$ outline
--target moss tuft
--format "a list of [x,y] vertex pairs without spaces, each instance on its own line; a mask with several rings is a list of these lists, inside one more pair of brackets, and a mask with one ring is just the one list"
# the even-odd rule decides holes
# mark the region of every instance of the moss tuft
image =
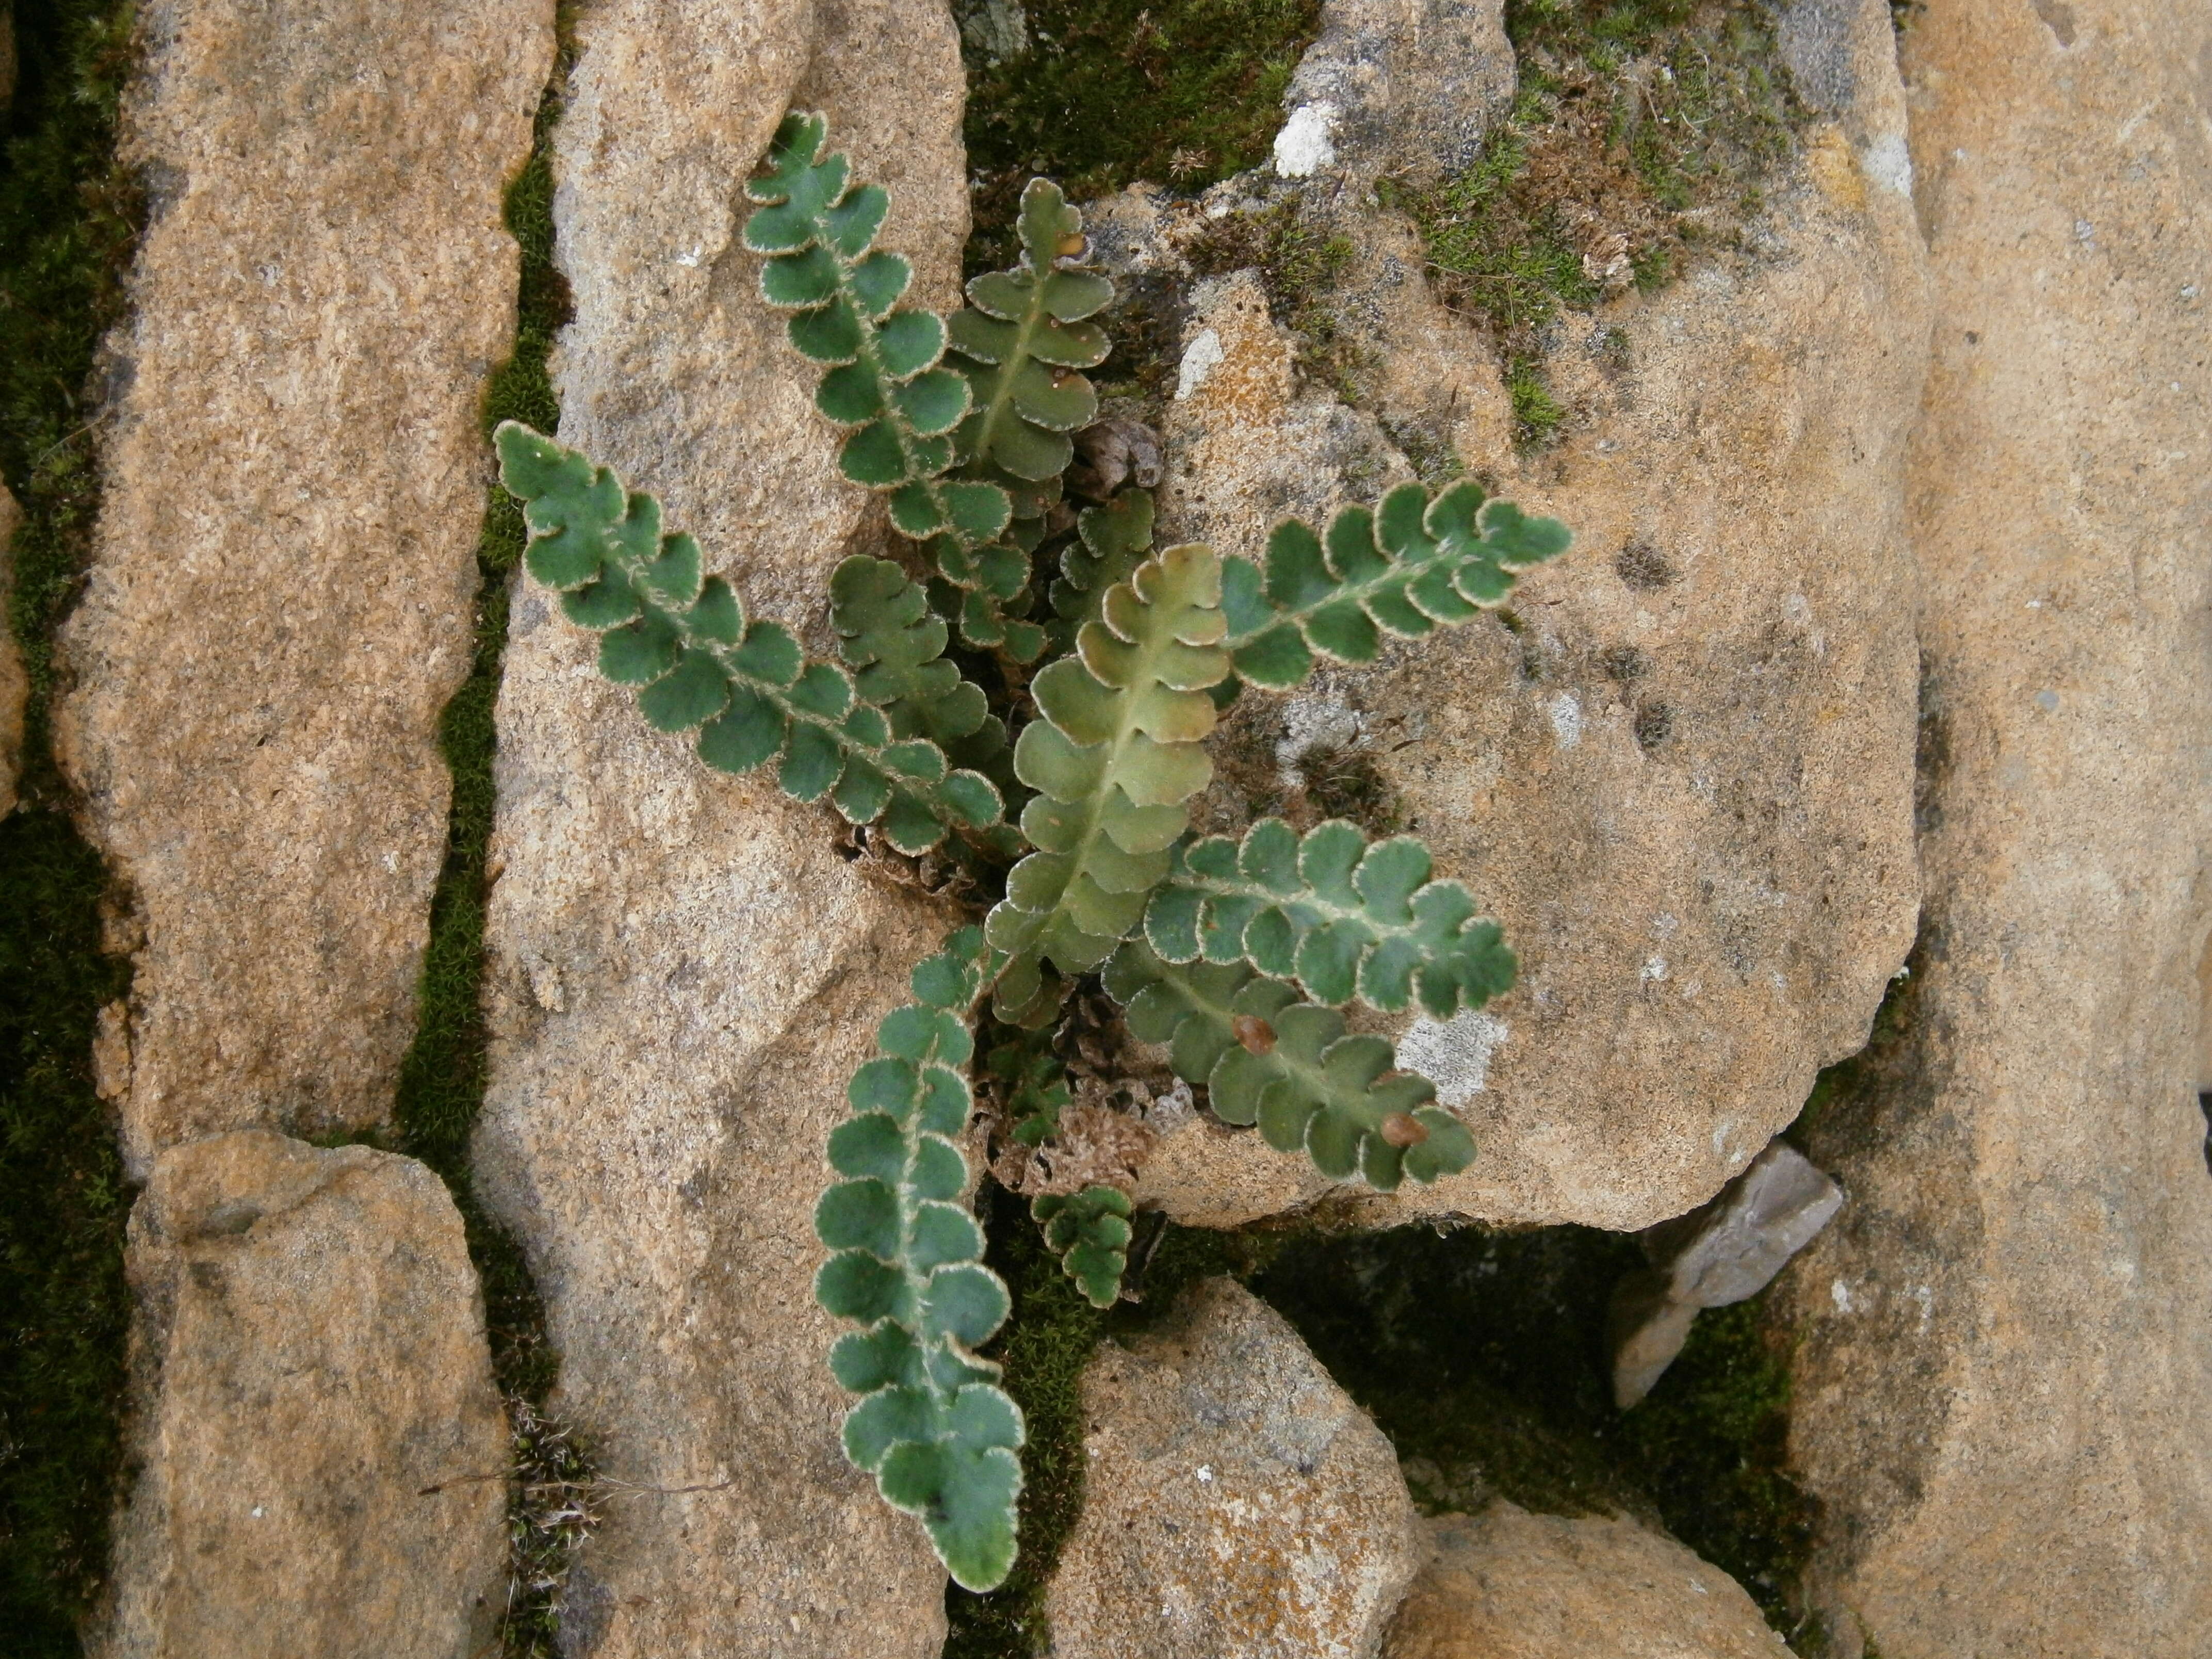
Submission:
[[122,1266],[129,1197],[109,1113],[93,1087],[90,1057],[99,1007],[128,994],[128,963],[101,953],[100,910],[108,884],[99,857],[71,828],[49,742],[52,633],[76,595],[98,514],[100,480],[94,437],[103,404],[94,370],[99,340],[118,316],[143,207],[135,181],[114,162],[118,109],[130,64],[133,8],[113,0],[50,0],[15,9],[18,82],[5,117],[6,167],[0,173],[0,469],[25,514],[11,546],[15,576],[7,622],[31,679],[21,804],[0,826],[0,1604],[8,1607],[9,1651],[28,1656],[77,1655],[78,1629],[106,1575],[110,1517],[120,1474],[128,1294]]
[[[551,1659],[567,1563],[588,1526],[572,1498],[589,1491],[588,1449],[565,1426],[542,1415],[559,1365],[520,1245],[485,1212],[472,1188],[467,1151],[485,1088],[485,1032],[481,1007],[489,844],[494,814],[495,707],[508,623],[509,580],[528,538],[518,503],[495,483],[489,488],[477,554],[480,582],[470,673],[441,714],[440,746],[453,777],[447,855],[432,901],[429,936],[418,993],[416,1035],[403,1062],[395,1108],[398,1148],[436,1170],[455,1198],[481,1283],[495,1377],[508,1402],[520,1475],[511,1504],[512,1578],[501,1632],[507,1659]],[[515,349],[490,377],[481,416],[486,439],[500,421],[514,418],[551,432],[560,415],[548,365],[555,335],[572,313],[567,285],[554,265],[550,139],[574,58],[574,5],[563,3],[556,15],[559,46],[554,72],[537,112],[532,155],[505,192],[504,219],[521,252]]]
[[1307,377],[1331,388],[1345,402],[1357,402],[1357,380],[1364,366],[1358,349],[1346,337],[1331,297],[1352,264],[1357,251],[1348,237],[1317,228],[1298,201],[1285,201],[1260,212],[1227,215],[1194,240],[1186,255],[1194,276],[1205,277],[1246,268],[1257,270],[1273,318],[1290,329],[1296,339],[1298,367]]
[[1520,444],[1536,448],[1555,441],[1568,416],[1543,384],[1542,333],[1564,311],[1591,311],[1610,293],[1663,286],[1696,249],[1729,244],[1760,207],[1762,179],[1790,154],[1805,112],[1789,90],[1766,13],[1756,0],[1510,0],[1505,22],[1518,58],[1520,96],[1472,167],[1431,188],[1392,194],[1420,227],[1442,297],[1490,329],[1507,362]]
[[1020,189],[1032,173],[1055,177],[1075,201],[1107,194],[1139,180],[1192,191],[1255,165],[1268,156],[1291,71],[1319,28],[1319,0],[1029,0],[1024,45],[984,22],[985,0],[971,0],[965,27],[970,89],[965,136],[973,175],[975,230],[968,251],[971,271],[998,268],[1013,258],[1012,217]]

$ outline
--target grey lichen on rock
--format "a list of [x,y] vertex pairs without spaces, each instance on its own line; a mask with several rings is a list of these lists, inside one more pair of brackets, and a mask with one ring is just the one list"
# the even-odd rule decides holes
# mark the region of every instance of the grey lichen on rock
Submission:
[[1385,1659],[1785,1659],[1790,1650],[1738,1583],[1674,1540],[1623,1516],[1566,1517],[1531,1514],[1499,1498],[1473,1516],[1445,1514],[1424,1522],[1431,1554],[1392,1626]]
[[[1601,315],[1562,318],[1554,368],[1587,370],[1591,419],[1541,458],[1512,449],[1495,362],[1478,333],[1438,311],[1412,332],[1388,307],[1365,313],[1383,361],[1432,365],[1461,464],[1491,472],[1525,505],[1575,526],[1581,554],[1527,575],[1503,627],[1472,628],[1360,671],[1324,672],[1303,693],[1360,733],[1403,820],[1499,919],[1523,964],[1521,984],[1490,1008],[1431,1039],[1468,1061],[1441,1098],[1467,1118],[1480,1150],[1471,1170],[1420,1193],[1354,1200],[1359,1216],[1381,1224],[1429,1212],[1639,1230],[1707,1200],[1796,1114],[1818,1069],[1854,1051],[1911,939],[1917,898],[1911,814],[1917,671],[1902,455],[1925,363],[1924,270],[1917,224],[1897,166],[1905,116],[1887,12],[1876,3],[1853,9],[1840,39],[1853,64],[1851,101],[1813,131],[1768,197],[1755,247],[1714,258],[1648,297],[1630,290]],[[1231,274],[1194,288],[1168,434],[1162,532],[1251,547],[1277,517],[1367,498],[1413,469],[1390,434],[1428,396],[1378,380],[1352,409],[1297,371],[1299,343],[1270,311],[1260,274]],[[1177,1216],[1218,1224],[1310,1202],[1312,1182],[1244,1140],[1184,1154],[1169,1137],[1153,1189]],[[1113,259],[1157,280],[1222,236],[1246,186],[1222,185],[1194,210],[1130,195],[1116,199]],[[1421,289],[1412,265],[1394,293]],[[1334,189],[1326,168],[1302,189]]]
[[1814,1577],[1840,1655],[1914,1659],[1970,1651],[2175,1659],[2203,1651],[2212,1605],[2212,1306],[2203,1291],[2212,1218],[2198,1103],[2199,967],[2206,934],[2208,572],[2203,486],[2205,279],[2212,240],[2205,213],[2208,11],[2135,0],[2092,8],[1968,1],[1920,10],[1901,41],[1913,101],[1910,171],[1929,243],[1937,321],[1928,398],[1911,454],[1908,534],[1923,573],[1923,753],[1921,856],[1928,907],[1901,1020],[1812,1124],[1807,1147],[1852,1191],[1844,1217],[1799,1261],[1793,1458],[1825,1508]]
[[1215,1278],[1193,1285],[1162,1323],[1128,1346],[1100,1347],[1084,1381],[1086,1506],[1065,1546],[1048,1601],[1055,1655],[1068,1659],[1370,1659],[1420,1559],[1419,1522],[1388,1440],[1330,1378],[1284,1319],[1231,1280]]
[[[715,1650],[840,1659],[924,1659],[944,1642],[943,1573],[919,1524],[888,1509],[839,1447],[846,1397],[823,1362],[841,1327],[811,1297],[823,1148],[878,1020],[909,997],[906,975],[945,931],[942,913],[839,854],[836,820],[785,799],[770,781],[702,769],[683,739],[657,735],[592,667],[595,641],[550,616],[542,589],[519,592],[500,700],[494,889],[487,919],[490,1083],[475,1146],[479,1190],[526,1248],[563,1365],[553,1406],[589,1436],[602,1476],[647,1486],[705,1488],[614,1504],[570,1582],[562,1641],[596,1657]],[[829,652],[828,579],[842,556],[880,544],[879,508],[836,474],[836,435],[811,408],[817,372],[790,351],[740,240],[741,187],[789,106],[824,109],[842,149],[896,199],[892,246],[913,258],[921,301],[951,301],[966,229],[957,43],[949,15],[927,0],[820,6],[618,0],[579,17],[579,60],[555,153],[557,250],[576,307],[555,355],[562,436],[655,495],[759,613],[787,622],[814,652]]]
[[88,589],[59,645],[69,690],[55,711],[58,759],[83,798],[91,834],[136,904],[131,1086],[121,1109],[126,1160],[142,1176],[162,1148],[198,1134],[256,1123],[316,1133],[384,1121],[411,1028],[431,891],[445,847],[449,776],[436,747],[438,713],[466,671],[484,475],[477,404],[514,328],[517,253],[500,220],[501,187],[523,161],[553,47],[550,0],[502,0],[450,16],[390,0],[267,12],[190,0],[146,16],[146,62],[128,104],[128,155],[156,185],[132,278],[133,316],[109,343],[118,397],[104,434],[105,501]]
[[133,1343],[135,1474],[119,1524],[112,1581],[93,1650],[112,1659],[191,1654],[273,1659],[308,1653],[344,1659],[472,1659],[492,1632],[504,1595],[507,1423],[493,1384],[481,1303],[458,1211],[438,1178],[418,1163],[360,1146],[323,1150],[256,1128],[198,1141],[163,1154],[130,1220],[129,1272],[141,1313]]

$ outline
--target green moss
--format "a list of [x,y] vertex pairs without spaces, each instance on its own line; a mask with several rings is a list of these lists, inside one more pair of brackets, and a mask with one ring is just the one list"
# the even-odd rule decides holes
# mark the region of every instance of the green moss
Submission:
[[[441,713],[441,747],[453,777],[447,854],[432,901],[429,939],[418,993],[417,1033],[403,1062],[395,1109],[398,1147],[437,1171],[455,1197],[481,1282],[495,1376],[511,1406],[518,1459],[544,1479],[587,1480],[587,1449],[562,1425],[546,1420],[540,1411],[557,1376],[558,1358],[547,1336],[544,1313],[519,1244],[485,1211],[472,1189],[468,1141],[482,1103],[485,1080],[485,1031],[481,1008],[488,848],[494,813],[495,708],[508,621],[508,583],[527,538],[518,503],[495,483],[489,489],[477,555],[480,581],[470,674]],[[554,73],[537,113],[532,155],[505,194],[505,222],[522,251],[514,352],[492,374],[483,407],[483,432],[512,417],[550,432],[560,416],[547,362],[556,334],[571,314],[567,286],[554,266],[550,137],[574,56],[572,6],[562,5],[556,20],[560,46]],[[518,1484],[509,1520],[515,1577],[502,1627],[503,1651],[511,1659],[553,1655],[558,1618],[557,1591],[579,1537],[569,1502],[538,1502],[529,1480]]]
[[1304,1239],[1289,1247],[1255,1285],[1297,1326],[1316,1353],[1394,1440],[1419,1500],[1437,1510],[1477,1504],[1493,1491],[1529,1509],[1567,1515],[1622,1510],[1662,1525],[1742,1583],[1779,1629],[1791,1629],[1790,1597],[1809,1547],[1812,1506],[1782,1468],[1790,1390],[1784,1337],[1767,1326],[1760,1299],[1700,1316],[1684,1352],[1643,1404],[1626,1414],[1613,1407],[1604,1342],[1604,1314],[1614,1283],[1643,1260],[1631,1237],[1563,1226],[1520,1234],[1410,1229],[1360,1237]]
[[977,17],[968,19],[969,90],[965,135],[974,178],[975,233],[969,249],[970,270],[994,269],[1012,262],[1012,214],[1022,185],[1033,173],[1054,177],[1077,201],[1107,194],[1139,179],[1184,190],[1197,190],[1264,161],[1282,119],[1281,100],[1300,56],[1318,31],[1319,0],[1028,0],[1026,50],[994,62],[981,45]]
[[1420,226],[1439,291],[1448,303],[1488,326],[1509,363],[1519,441],[1527,447],[1553,442],[1568,417],[1543,383],[1541,335],[1563,311],[1592,311],[1610,289],[1662,287],[1698,247],[1726,244],[1760,208],[1762,179],[1789,155],[1805,113],[1788,89],[1765,9],[1749,0],[1510,0],[1504,21],[1516,53],[1521,90],[1513,109],[1470,168],[1433,186],[1390,194]]
[[1050,1650],[1042,1604],[1061,1546],[1080,1512],[1085,1471],[1079,1398],[1081,1374],[1107,1323],[1107,1315],[1089,1306],[1044,1243],[1023,1201],[993,1184],[990,1193],[988,1264],[1006,1280],[1012,1297],[1012,1313],[988,1353],[1006,1366],[1005,1385],[1024,1414],[1028,1439],[1022,1454],[1024,1483],[1018,1511],[1020,1554],[1011,1577],[996,1591],[977,1595],[948,1582],[946,1659],[1026,1659]]
[[0,1605],[8,1608],[9,1652],[29,1656],[76,1655],[77,1627],[103,1580],[122,1450],[120,1423],[129,1299],[123,1273],[124,1227],[130,1201],[108,1112],[93,1089],[89,1059],[99,1007],[128,994],[128,963],[101,954],[99,912],[107,883],[100,860],[65,817],[47,734],[53,631],[76,593],[98,511],[96,344],[120,313],[126,271],[143,212],[135,182],[114,161],[117,111],[129,64],[132,8],[100,0],[19,1],[15,15],[20,77],[6,119],[6,168],[0,174],[0,471],[25,514],[12,545],[15,580],[8,623],[31,680],[21,805],[0,825]]
[[1567,410],[1551,393],[1540,362],[1532,356],[1516,357],[1508,366],[1506,387],[1514,415],[1516,442],[1524,448],[1541,448],[1553,441],[1567,416]]

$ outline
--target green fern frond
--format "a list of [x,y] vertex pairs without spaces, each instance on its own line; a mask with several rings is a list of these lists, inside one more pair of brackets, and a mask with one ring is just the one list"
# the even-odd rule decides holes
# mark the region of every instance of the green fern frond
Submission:
[[1014,1561],[1023,1416],[998,1383],[1000,1368],[974,1353],[1001,1326],[1011,1307],[1006,1286],[982,1262],[983,1233],[961,1200],[968,1170],[958,1145],[973,1104],[963,1071],[973,1049],[967,1021],[995,963],[977,927],[960,928],[911,975],[915,1002],[892,1012],[877,1028],[878,1054],[854,1076],[848,1094],[854,1114],[831,1133],[828,1161],[841,1180],[824,1191],[815,1212],[817,1235],[834,1253],[817,1274],[816,1296],[824,1310],[863,1326],[839,1338],[830,1361],[842,1386],[864,1396],[844,1419],[842,1443],[854,1465],[874,1475],[887,1502],[920,1517],[945,1569],[967,1589],[986,1591],[1002,1583]]
[[947,623],[931,611],[925,592],[894,562],[855,555],[840,563],[831,580],[831,616],[844,662],[853,670],[859,696],[883,710],[895,738],[924,738],[938,744],[953,763],[984,774],[1004,792],[1013,782],[1006,724],[988,708],[985,693],[943,656],[949,641]]
[[1169,873],[1170,848],[1188,826],[1188,801],[1209,781],[1212,770],[1203,745],[1218,716],[1206,690],[1225,677],[1218,559],[1210,549],[1194,544],[1165,550],[1103,593],[1099,619],[1080,627],[1076,653],[1049,665],[1031,683],[1039,715],[1024,728],[1016,746],[1016,775],[1039,794],[1024,809],[1020,827],[1036,849],[1010,872],[1006,897],[988,917],[987,937],[1011,957],[994,994],[1000,1018],[1031,1024],[1049,1004],[1042,973],[1047,963],[1064,975],[1095,969],[1120,941],[1138,929],[1150,891]]
[[1142,489],[1127,489],[1102,506],[1086,507],[1077,516],[1078,535],[1061,552],[1060,575],[1051,582],[1048,593],[1054,616],[1046,625],[1050,647],[1056,656],[1073,649],[1077,634],[1085,623],[1097,621],[1107,591],[1127,578],[1152,550],[1155,511],[1153,495]]
[[1438,625],[1462,623],[1504,600],[1521,570],[1559,555],[1570,545],[1571,533],[1555,520],[1528,517],[1510,501],[1486,499],[1480,486],[1466,479],[1431,500],[1418,483],[1392,489],[1376,507],[1346,507],[1332,517],[1324,538],[1301,520],[1286,520],[1271,534],[1264,567],[1238,557],[1224,561],[1223,605],[1229,624],[1227,645],[1239,678],[1270,690],[1291,690],[1306,679],[1317,656],[1353,665],[1374,661],[1384,636],[1421,638]]
[[1178,844],[1167,879],[1151,896],[1144,934],[1156,953],[1170,963],[1247,962],[1261,974],[1295,981],[1315,1002],[1338,1006],[1357,997],[1382,1012],[1402,1012],[1417,998],[1426,1013],[1442,1020],[1511,989],[1516,966],[1496,923],[1481,918],[1471,894],[1457,881],[1431,879],[1431,854],[1414,836],[1398,836],[1370,844],[1358,827],[1340,819],[1322,823],[1302,837],[1281,818],[1254,823],[1240,842],[1218,836]]
[[1258,975],[1247,963],[1177,965],[1165,962],[1142,939],[1121,945],[1105,966],[1105,989],[1125,1007],[1130,1030],[1141,1040],[1168,1044],[1176,1075],[1207,1088],[1212,1111],[1229,1123],[1257,1124],[1268,1145],[1283,1152],[1304,1149],[1323,1174],[1341,1180],[1358,1175],[1380,1191],[1394,1191],[1406,1176],[1424,1183],[1467,1168],[1474,1156],[1474,1139],[1456,1116],[1434,1104],[1434,1085],[1419,1074],[1396,1070],[1394,1046],[1380,1036],[1347,1034],[1342,1014],[1300,999],[1293,985]]
[[986,1072],[999,1083],[1012,1138],[1021,1145],[1036,1148],[1060,1132],[1060,1114],[1073,1100],[1064,1065],[1054,1049],[1051,1029],[1018,1032],[1015,1039],[993,1047],[985,1062]]
[[700,548],[689,535],[664,533],[660,505],[652,495],[628,491],[612,471],[518,422],[506,422],[495,433],[504,486],[521,501],[530,537],[524,563],[532,578],[558,592],[568,619],[601,634],[599,669],[610,680],[635,689],[646,720],[664,732],[696,732],[697,754],[717,769],[741,774],[775,760],[779,786],[800,801],[830,800],[853,823],[880,823],[894,846],[913,854],[937,846],[950,830],[988,830],[1000,822],[1004,805],[998,789],[981,772],[952,767],[936,742],[895,734],[884,712],[860,696],[852,676],[830,664],[807,662],[794,636],[777,623],[749,619],[737,594],[720,577],[702,575]]
[[1040,1196],[1032,1202],[1032,1217],[1041,1227],[1048,1247],[1060,1255],[1064,1270],[1095,1308],[1109,1308],[1117,1301],[1132,1237],[1130,1195],[1112,1185],[1095,1184],[1075,1194]]

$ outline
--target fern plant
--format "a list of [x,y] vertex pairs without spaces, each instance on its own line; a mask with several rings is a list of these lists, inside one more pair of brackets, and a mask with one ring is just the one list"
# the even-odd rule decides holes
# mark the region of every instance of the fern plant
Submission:
[[[880,187],[856,183],[818,115],[792,115],[747,191],[763,300],[787,313],[790,344],[819,372],[815,405],[842,433],[836,465],[852,483],[884,495],[907,556],[846,558],[830,584],[838,661],[811,660],[781,623],[753,618],[687,536],[665,530],[659,503],[552,439],[509,422],[495,434],[504,483],[522,502],[531,536],[525,566],[574,623],[599,633],[599,665],[659,731],[689,734],[705,763],[732,773],[767,767],[795,799],[823,803],[903,854],[950,853],[996,898],[912,974],[913,1002],[885,1016],[828,1151],[834,1179],[817,1207],[820,1304],[853,1324],[830,1357],[839,1383],[860,1397],[844,1419],[845,1449],[890,1504],[919,1517],[951,1577],[972,1590],[995,1588],[1013,1564],[1023,1420],[981,1353],[1009,1309],[963,1194],[978,1023],[994,1034],[981,1066],[1012,1145],[1050,1150],[1076,1097],[1062,1048],[1071,990],[1095,981],[1223,1121],[1256,1126],[1269,1146],[1384,1191],[1463,1170],[1475,1156],[1472,1135],[1382,1036],[1349,1028],[1346,1006],[1449,1018],[1510,988],[1515,958],[1463,884],[1439,878],[1419,840],[1263,817],[1237,838],[1194,835],[1189,805],[1212,776],[1206,742],[1239,691],[1294,690],[1324,660],[1353,665],[1498,605],[1522,570],[1565,549],[1567,531],[1461,482],[1435,495],[1410,483],[1315,527],[1286,520],[1256,562],[1196,544],[1155,547],[1152,498],[1135,488],[1070,513],[1060,484],[1097,399],[1083,372],[1105,359],[1109,282],[1084,267],[1080,215],[1042,179],[1021,199],[1019,265],[969,283],[967,307],[948,319],[902,304],[911,267],[877,245],[890,204]],[[1132,1194],[1114,1181],[1035,1193],[1032,1214],[1084,1295],[1100,1307],[1117,1298],[1132,1234]]]

